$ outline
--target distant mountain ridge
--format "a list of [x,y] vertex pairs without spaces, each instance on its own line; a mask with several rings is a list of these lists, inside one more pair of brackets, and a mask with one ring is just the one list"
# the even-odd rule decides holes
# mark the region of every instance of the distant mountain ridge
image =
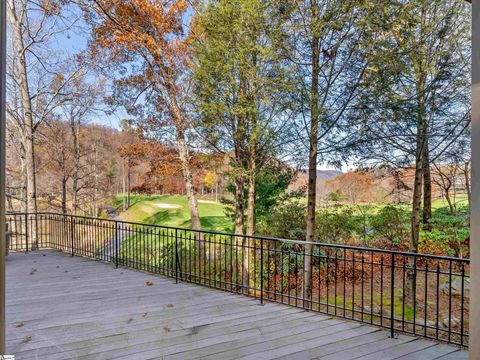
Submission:
[[338,176],[343,175],[343,172],[338,170],[317,170],[317,177],[320,179],[326,180],[334,178]]
[[[308,181],[308,170],[304,169],[298,171],[297,175],[290,185],[289,188],[290,191],[298,191],[299,189],[306,188]],[[333,170],[317,170],[317,187],[321,188],[326,181],[336,178],[336,177],[344,175],[343,171]]]
[[[318,170],[317,168],[317,180],[328,180],[344,174],[342,171],[336,170]],[[308,170],[306,169],[300,169],[298,175],[303,178],[308,176]]]

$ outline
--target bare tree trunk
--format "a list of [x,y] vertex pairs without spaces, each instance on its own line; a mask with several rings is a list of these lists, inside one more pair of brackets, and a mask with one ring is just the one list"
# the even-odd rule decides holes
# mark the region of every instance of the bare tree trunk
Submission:
[[[253,236],[255,231],[255,186],[256,174],[255,153],[253,150],[250,155],[251,159],[249,179],[248,197],[247,210],[247,230],[246,234],[247,236],[244,240],[244,244],[245,254],[243,260],[243,282],[244,288],[252,289],[251,282],[255,280],[251,278],[251,263],[252,253],[254,250],[254,242],[255,240],[248,236]],[[261,277],[261,270],[260,275]]]
[[243,175],[238,175],[235,180],[235,231],[234,229],[235,234],[240,234],[240,235],[244,233],[244,210],[245,196],[244,192],[245,190],[245,179]]
[[425,230],[430,230],[429,220],[431,219],[432,215],[432,185],[431,178],[430,163],[428,142],[428,138],[426,138],[425,143],[422,162],[423,164],[423,222]]
[[[235,228],[234,233],[240,235],[244,234],[244,223],[245,187],[245,179],[242,173],[236,176],[235,181]],[[241,274],[243,279],[243,267],[245,251],[243,251],[245,247],[245,238],[241,236],[236,236],[234,240],[235,242],[235,249],[237,260],[240,253],[242,257],[242,269],[239,269],[237,265],[236,267],[237,274]],[[247,288],[242,286],[242,293],[246,294],[248,292]],[[238,275],[236,281],[238,285],[240,285],[238,279]],[[245,283],[242,279],[242,285]]]
[[454,214],[455,212],[454,206],[451,199],[450,194],[450,188],[446,188],[445,191],[445,198],[448,204],[450,211],[451,214]]
[[464,167],[465,186],[466,188],[467,196],[469,211],[471,211],[471,193],[470,174],[470,166],[468,161],[466,161]]
[[[22,19],[18,18],[14,0],[8,0],[8,9],[13,35],[13,43],[15,55],[17,62],[16,66],[17,80],[19,85],[21,105],[23,112],[23,131],[22,142],[24,143],[25,155],[26,185],[26,202],[27,212],[36,214],[37,210],[36,178],[35,167],[34,127],[34,123],[32,106],[27,71],[27,66],[24,41],[22,30]],[[36,249],[38,245],[36,221],[32,221],[30,229],[30,237],[32,249]]]
[[21,159],[22,167],[23,183],[21,188],[21,192],[20,196],[21,200],[21,211],[25,213],[27,212],[27,198],[26,194],[27,190],[26,175],[26,168],[24,156],[22,155]]
[[98,169],[97,171],[98,163],[98,155],[97,146],[95,146],[94,167],[94,191],[93,198],[94,196],[93,203],[93,215],[94,217],[98,217],[98,183],[99,185],[98,176]]
[[255,229],[255,177],[256,177],[254,173],[252,173],[249,177],[249,189],[248,193],[247,216],[247,235],[251,235],[250,236],[254,235]]
[[122,170],[122,201],[123,211],[127,210],[126,209],[126,203],[125,194],[126,190],[125,173],[125,161],[123,161]]
[[[314,242],[316,200],[317,165],[318,149],[318,122],[320,113],[318,104],[319,98],[318,82],[320,71],[319,59],[320,53],[318,32],[312,23],[312,38],[311,42],[312,52],[312,72],[311,95],[310,113],[311,117],[310,122],[310,139],[309,158],[308,181],[307,208],[306,242]],[[304,307],[309,309],[312,292],[311,283],[312,285],[312,245],[306,244],[305,247],[303,286],[302,292],[304,300]],[[317,6],[316,1],[312,1],[311,7],[312,11],[312,22],[316,22]]]
[[131,163],[129,159],[127,162],[128,167],[127,170],[127,209],[129,209],[131,205]]
[[[422,170],[421,159],[419,162],[418,157],[416,161],[414,183],[414,187],[412,203],[411,228],[411,235],[410,252],[418,252],[419,231],[420,225],[420,214],[422,194]],[[416,155],[419,156],[421,157],[421,155]]]
[[200,215],[199,217],[198,204],[195,195],[194,191],[193,180],[190,163],[190,156],[187,144],[186,145],[185,137],[183,132],[177,128],[177,141],[179,148],[179,154],[182,166],[183,177],[185,182],[186,188],[186,194],[187,196],[192,224],[192,228],[195,230],[201,230]]
[[[417,101],[417,126],[416,145],[415,168],[414,184],[412,204],[411,225],[411,235],[410,252],[414,253],[418,253],[419,238],[420,232],[420,216],[422,197],[422,188],[424,164],[423,158],[425,153],[425,148],[427,139],[426,134],[425,101],[424,97],[425,77],[421,68],[418,71],[416,88],[418,100]],[[415,258],[411,257],[409,263],[409,268],[407,272],[408,282],[406,289],[406,298],[410,299],[412,307],[416,300],[416,281]]]
[[62,208],[62,212],[63,214],[67,214],[67,182],[68,178],[64,175],[62,178],[62,205],[61,203]]
[[78,208],[79,176],[80,178],[80,154],[79,123],[77,127],[77,122],[72,118],[70,123],[73,140],[74,164],[72,178],[72,214],[77,214]]

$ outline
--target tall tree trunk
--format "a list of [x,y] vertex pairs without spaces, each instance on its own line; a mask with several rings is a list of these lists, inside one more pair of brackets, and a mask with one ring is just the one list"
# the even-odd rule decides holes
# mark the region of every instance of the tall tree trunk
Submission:
[[[411,235],[410,252],[418,252],[419,233],[420,225],[420,215],[422,196],[422,186],[423,168],[421,160],[421,154],[417,154],[416,164],[415,168],[414,185],[412,204],[411,227]],[[417,149],[417,153],[419,152]]]
[[422,220],[424,225],[424,230],[430,230],[429,220],[431,219],[432,215],[432,188],[431,175],[430,162],[428,140],[428,133],[427,129],[424,130],[426,136],[422,161],[423,167],[423,216]]
[[[245,177],[242,175],[237,175],[235,181],[235,231],[234,229],[235,234],[243,235],[244,231],[244,216],[245,194]],[[239,243],[236,244],[239,245]]]
[[445,189],[445,198],[448,204],[450,211],[451,214],[453,215],[455,212],[454,204],[452,202],[450,195],[450,187],[446,188]]
[[128,160],[127,165],[128,165],[127,172],[127,209],[129,209],[131,205],[131,164],[130,160]]
[[[318,124],[320,112],[319,109],[319,89],[318,91],[320,69],[319,60],[320,52],[318,32],[315,25],[317,10],[317,6],[316,1],[311,1],[312,15],[312,23],[311,27],[312,35],[311,45],[312,53],[312,73],[310,115],[310,139],[309,158],[308,181],[307,208],[306,242],[314,242],[316,200],[317,165],[318,149]],[[304,307],[309,309],[312,292],[312,245],[305,243],[304,275],[303,276],[302,293],[305,300]]]
[[[22,30],[22,19],[18,18],[14,0],[8,0],[8,10],[12,28],[14,50],[17,61],[16,66],[17,80],[19,85],[21,105],[23,112],[23,132],[22,141],[24,145],[25,153],[26,187],[26,202],[27,212],[32,213],[37,213],[37,207],[36,178],[35,167],[34,127],[33,113],[27,71],[27,65],[24,41]],[[32,249],[36,249],[38,245],[36,221],[32,221],[30,225],[30,238]]]
[[[419,238],[420,232],[420,217],[422,197],[422,191],[424,163],[423,159],[427,140],[426,135],[427,126],[426,119],[424,91],[425,87],[425,76],[421,64],[417,70],[417,81],[416,85],[417,99],[417,126],[416,143],[415,166],[414,185],[412,203],[411,226],[411,235],[410,252],[414,253],[418,253]],[[406,298],[410,299],[412,308],[416,300],[416,281],[415,258],[411,257],[409,260],[409,268],[407,272],[408,282],[406,289]]]
[[251,169],[252,172],[249,177],[249,189],[248,193],[247,216],[247,235],[252,236],[254,235],[255,231],[255,180],[256,176],[255,175],[254,170]]
[[97,171],[98,165],[98,154],[97,147],[95,146],[94,167],[94,191],[93,198],[94,196],[93,203],[93,215],[94,217],[98,217],[98,190],[99,184],[98,169]]
[[183,177],[185,182],[186,188],[186,193],[188,201],[190,212],[192,227],[195,230],[201,230],[200,215],[199,217],[198,204],[195,195],[193,183],[193,178],[191,170],[189,149],[186,143],[183,131],[177,130],[177,141],[179,149],[179,154],[182,166]]
[[471,194],[470,175],[470,166],[468,160],[464,165],[464,169],[465,185],[467,194],[467,198],[468,202],[469,212],[471,211]]
[[24,155],[21,156],[22,174],[23,178],[22,180],[22,184],[20,196],[21,202],[21,211],[25,213],[28,211],[27,208],[27,194],[26,196],[27,190],[27,186],[26,177],[27,179],[26,172],[26,168]]
[[[252,253],[254,250],[254,244],[255,240],[248,236],[253,236],[255,232],[255,198],[256,162],[255,150],[251,150],[250,157],[250,167],[248,195],[247,212],[247,230],[246,234],[247,236],[244,240],[245,255],[243,259],[243,282],[244,288],[250,288],[254,287],[253,281],[255,280],[251,278],[251,263]],[[262,271],[260,271],[260,276],[262,276]]]
[[125,173],[125,161],[123,161],[122,168],[122,207],[124,212],[126,209],[126,203],[125,194],[126,190]]
[[[414,253],[418,252],[420,220],[422,193],[423,167],[422,158],[423,136],[422,137],[423,130],[419,125],[417,132],[417,151],[415,165],[414,187],[412,203],[411,226],[411,233],[410,252]],[[413,307],[416,300],[416,282],[415,258],[411,256],[408,260],[409,264],[408,263],[407,278],[408,282],[405,287],[405,297],[411,306]]]
[[61,193],[62,199],[61,197],[62,205],[61,203],[62,208],[62,212],[63,214],[67,214],[67,177],[64,175],[62,178],[62,195]]
[[72,181],[72,214],[75,215],[77,214],[79,204],[78,203],[79,182],[80,172],[80,144],[79,131],[80,125],[72,118],[70,123],[73,142],[74,164],[73,168]]

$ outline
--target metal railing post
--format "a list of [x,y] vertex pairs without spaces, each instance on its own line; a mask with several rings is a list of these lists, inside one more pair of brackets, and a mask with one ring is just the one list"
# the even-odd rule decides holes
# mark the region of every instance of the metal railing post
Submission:
[[28,243],[29,237],[28,232],[29,234],[28,223],[28,213],[26,213],[25,216],[25,242],[26,252],[28,252]]
[[178,229],[175,229],[175,280],[177,285],[178,283],[178,272],[179,274],[178,268],[179,264],[178,249]]
[[119,264],[118,253],[119,255],[119,245],[118,226],[118,222],[116,221],[114,222],[115,226],[115,267],[118,268]]
[[391,253],[391,285],[390,300],[391,304],[390,309],[391,314],[390,317],[390,332],[389,337],[391,338],[395,338],[396,336],[394,330],[394,314],[395,306],[394,308],[395,298],[394,290],[395,266],[395,254]]
[[262,237],[260,240],[260,248],[261,246],[260,253],[260,277],[260,305],[264,305],[263,296],[263,270],[264,266],[263,265],[264,261],[263,256],[263,245],[264,241]]
[[73,215],[71,218],[71,255],[73,258],[74,254],[74,241],[75,227],[74,220],[75,222]]

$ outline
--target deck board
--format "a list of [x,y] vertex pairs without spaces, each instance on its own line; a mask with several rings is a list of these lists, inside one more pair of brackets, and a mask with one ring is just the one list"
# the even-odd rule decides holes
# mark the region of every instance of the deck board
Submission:
[[365,359],[467,359],[467,353],[455,347],[402,335],[395,339],[389,339],[384,331],[374,327],[278,304],[268,303],[261,307],[255,299],[181,282],[177,284],[172,279],[124,269],[115,269],[111,265],[65,254],[48,252],[12,253],[7,260],[7,351],[18,359],[206,359],[331,359],[335,360],[360,358]]

